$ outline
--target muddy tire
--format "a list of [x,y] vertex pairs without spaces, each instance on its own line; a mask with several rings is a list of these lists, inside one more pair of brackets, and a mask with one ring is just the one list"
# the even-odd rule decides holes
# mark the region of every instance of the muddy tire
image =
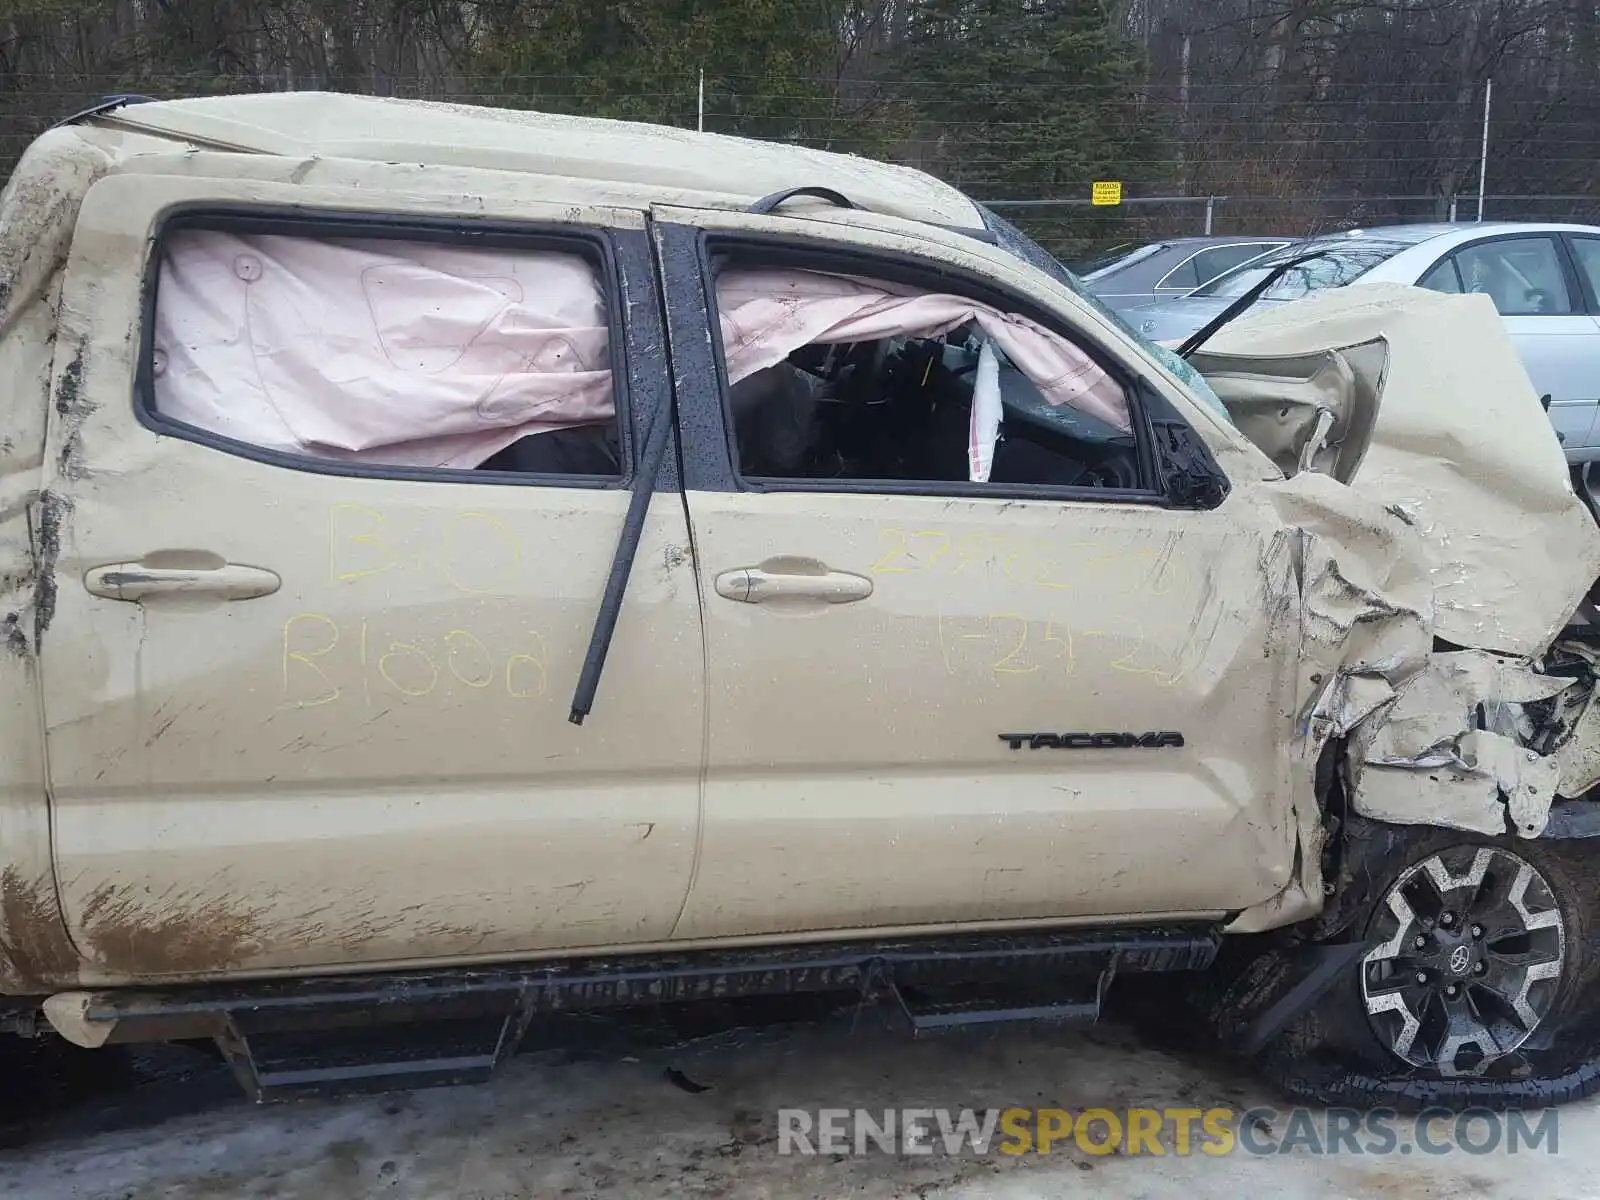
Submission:
[[1361,895],[1345,904],[1345,938],[1364,942],[1365,954],[1314,1007],[1264,1051],[1261,1066],[1279,1087],[1302,1102],[1409,1110],[1536,1107],[1575,1100],[1600,1092],[1600,1044],[1594,870],[1583,870],[1585,844],[1484,837],[1455,831],[1414,827],[1360,845],[1345,878]]

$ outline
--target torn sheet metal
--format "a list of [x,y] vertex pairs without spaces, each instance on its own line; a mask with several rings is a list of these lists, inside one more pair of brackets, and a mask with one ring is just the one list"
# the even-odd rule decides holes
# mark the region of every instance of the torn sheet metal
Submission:
[[1433,580],[1436,635],[1456,645],[1535,657],[1550,647],[1600,572],[1600,530],[1572,488],[1564,454],[1502,321],[1488,297],[1446,295],[1401,285],[1357,284],[1249,314],[1219,332],[1205,352],[1203,370],[1209,375],[1269,370],[1272,361],[1336,352],[1357,363],[1375,341],[1385,344],[1381,394],[1363,456],[1350,481],[1354,489],[1388,506],[1421,533]]
[[1536,837],[1544,831],[1559,776],[1558,764],[1505,737],[1476,729],[1461,736],[1450,750],[1405,764],[1365,764],[1353,802],[1357,812],[1372,818],[1398,824],[1421,824],[1468,830],[1492,836],[1505,834],[1508,824],[1522,837]]
[[1401,687],[1426,666],[1432,645],[1433,592],[1415,531],[1371,500],[1363,498],[1325,476],[1307,473],[1286,482],[1273,494],[1278,515],[1302,538],[1299,562],[1302,613],[1303,729],[1310,742],[1303,757],[1313,762],[1328,738],[1345,736],[1370,715],[1392,701]]
[[1588,641],[1564,639],[1555,646],[1552,656],[1567,670],[1577,667],[1581,681],[1563,696],[1561,710],[1553,716],[1556,732],[1552,754],[1559,767],[1560,777],[1557,792],[1560,797],[1577,798],[1585,795],[1600,784],[1600,676],[1600,647]]
[[1315,915],[1324,901],[1321,864],[1326,822],[1314,781],[1318,761],[1330,740],[1351,735],[1365,720],[1390,706],[1406,683],[1426,667],[1432,643],[1433,591],[1417,532],[1378,503],[1321,474],[1304,473],[1264,489],[1291,543],[1299,594],[1295,737],[1284,749],[1293,762],[1291,799],[1298,857],[1296,878],[1280,895],[1244,911],[1227,928],[1234,933],[1258,932]]
[[1299,356],[1244,359],[1201,353],[1194,358],[1237,428],[1271,459],[1286,477],[1312,470],[1349,483],[1365,456],[1387,367],[1388,346],[1381,338],[1363,345]]
[[1539,674],[1524,660],[1475,651],[1434,654],[1397,692],[1393,701],[1364,721],[1352,739],[1350,765],[1351,800],[1357,812],[1396,823],[1442,825],[1498,836],[1510,828],[1523,837],[1542,834],[1560,777],[1559,762],[1528,747],[1537,729],[1524,706],[1559,695],[1575,681]]

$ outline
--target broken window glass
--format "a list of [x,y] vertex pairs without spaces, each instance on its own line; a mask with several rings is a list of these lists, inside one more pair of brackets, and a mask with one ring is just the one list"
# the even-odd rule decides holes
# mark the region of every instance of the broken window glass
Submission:
[[1121,383],[1081,346],[1032,320],[959,295],[924,291],[826,272],[732,267],[718,274],[716,290],[739,468],[751,477],[1016,483],[1136,488],[1140,481],[1128,402]]

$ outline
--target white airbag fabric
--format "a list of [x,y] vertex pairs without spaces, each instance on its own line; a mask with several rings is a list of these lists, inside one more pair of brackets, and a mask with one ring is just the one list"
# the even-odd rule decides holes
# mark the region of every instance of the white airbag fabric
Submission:
[[1082,349],[1036,322],[957,295],[920,293],[899,294],[882,285],[850,277],[808,271],[730,269],[717,276],[717,292],[727,369],[731,382],[779,362],[801,346],[872,341],[894,337],[937,337],[973,320],[1053,406],[1069,405],[1127,433],[1131,427],[1127,400],[1119,383]]
[[999,375],[999,362],[992,342],[984,342],[977,366],[969,425],[969,482],[985,482],[989,480],[1003,412]]
[[171,418],[257,446],[310,456],[411,466],[472,467],[525,435],[604,420],[614,414],[605,303],[593,271],[580,256],[559,253],[472,249],[391,241],[336,242],[187,230],[167,240],[156,306],[154,385],[157,410]]
[[[182,230],[166,241],[156,305],[153,373],[156,408],[168,417],[244,443],[302,456],[420,467],[471,468],[527,435],[609,420],[614,414],[607,307],[600,282],[583,257],[558,252],[480,249],[386,240],[330,241],[284,236]],[[1033,322],[954,295],[902,293],[844,277],[795,270],[731,270],[718,276],[718,293],[729,383],[736,383],[807,345],[940,335],[974,320],[1054,405],[1071,404],[1126,431],[1131,425],[1122,388],[1078,347]],[[983,404],[981,422],[998,430],[998,414]],[[988,478],[981,456],[974,448],[973,478]]]

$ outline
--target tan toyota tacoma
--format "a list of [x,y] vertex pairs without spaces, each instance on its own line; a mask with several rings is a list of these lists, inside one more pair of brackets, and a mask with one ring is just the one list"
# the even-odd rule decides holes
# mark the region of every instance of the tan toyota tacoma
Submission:
[[0,993],[9,1030],[81,1044],[213,1038],[255,1096],[479,1078],[545,1013],[788,992],[849,992],[914,1031],[1095,1018],[1112,982],[1187,970],[1194,1016],[1305,1097],[1441,1104],[1548,1102],[1600,1089],[1594,982],[1600,728],[1590,587],[1600,572],[1600,532],[1489,300],[1372,285],[1242,317],[1175,354],[1132,335],[1021,233],[963,194],[921,173],[834,154],[643,125],[347,96],[282,94],[156,102],[117,97],[50,130],[29,149],[0,199],[0,697]]

